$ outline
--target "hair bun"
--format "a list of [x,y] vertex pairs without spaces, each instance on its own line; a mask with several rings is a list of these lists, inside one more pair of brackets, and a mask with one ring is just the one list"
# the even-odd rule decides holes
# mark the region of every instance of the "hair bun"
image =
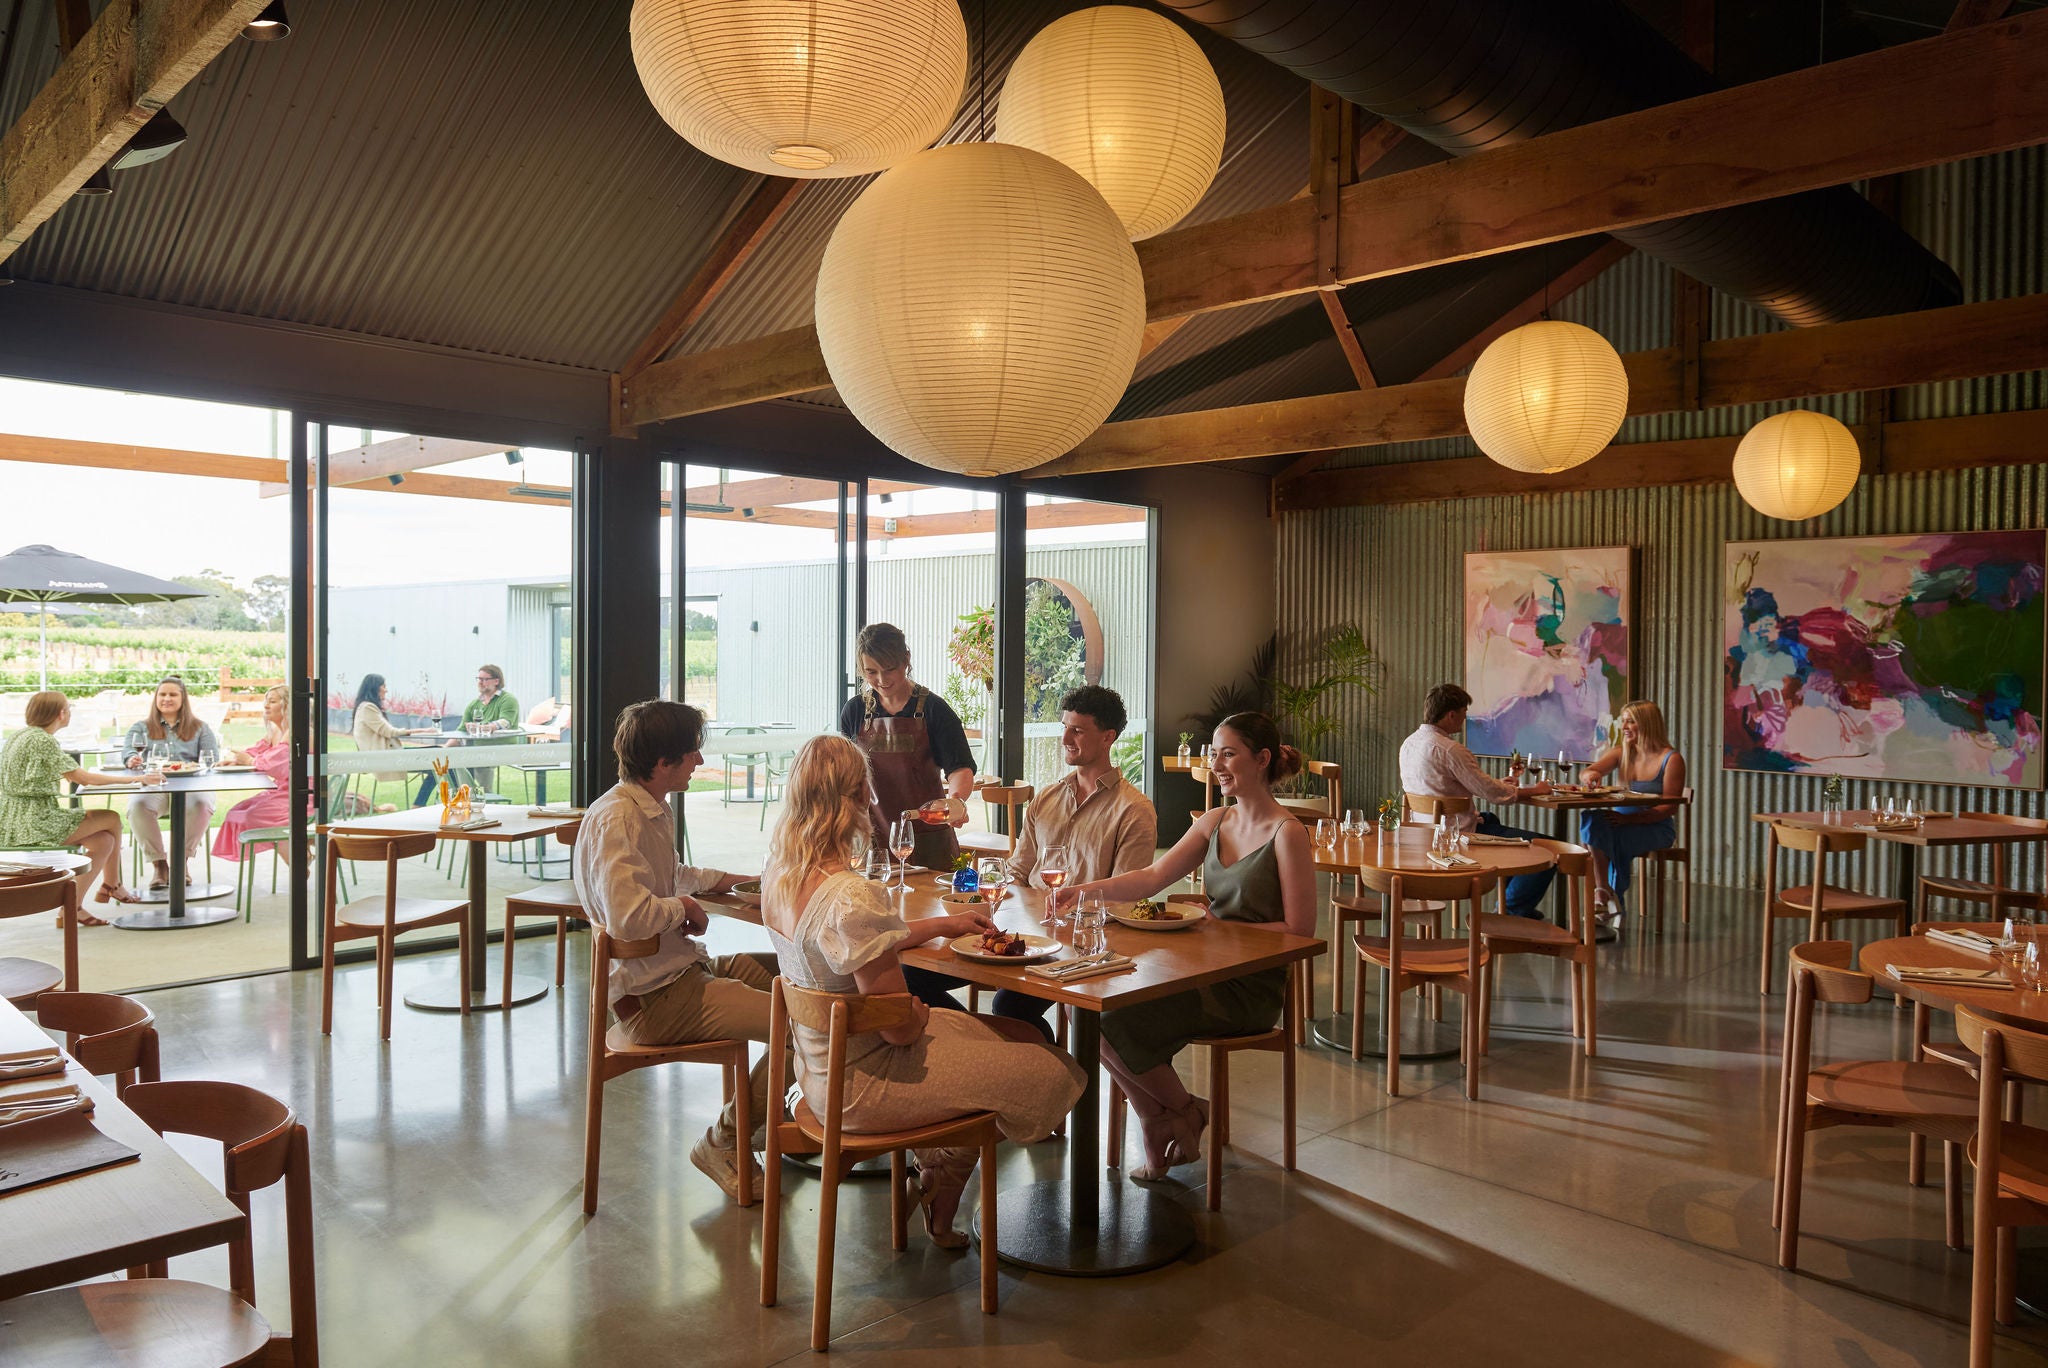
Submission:
[[1271,778],[1275,782],[1287,779],[1301,772],[1304,766],[1303,756],[1297,748],[1289,744],[1282,744],[1271,767],[1272,771]]

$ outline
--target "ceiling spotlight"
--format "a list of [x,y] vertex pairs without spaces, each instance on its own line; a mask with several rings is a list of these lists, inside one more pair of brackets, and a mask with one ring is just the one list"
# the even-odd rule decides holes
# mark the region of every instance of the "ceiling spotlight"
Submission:
[[523,451],[515,448],[505,452],[505,457],[508,465],[519,465],[524,463]]
[[740,511],[742,518],[752,518],[756,515],[754,507],[743,507]]
[[882,492],[879,497],[880,504],[887,505],[893,501],[893,494],[889,492]]
[[112,170],[127,170],[157,161],[173,152],[186,141],[187,132],[167,109],[159,109],[108,164]]
[[93,172],[88,179],[75,193],[80,196],[104,196],[113,194],[113,187],[105,166]]
[[404,475],[395,473],[387,476],[389,484],[394,488],[404,484]]
[[291,29],[283,3],[279,0],[274,0],[243,28],[241,36],[249,41],[260,42],[276,41],[289,36]]

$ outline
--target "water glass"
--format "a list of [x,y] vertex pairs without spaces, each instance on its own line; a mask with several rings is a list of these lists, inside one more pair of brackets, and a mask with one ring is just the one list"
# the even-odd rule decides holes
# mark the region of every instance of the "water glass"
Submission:
[[2007,917],[2003,924],[2002,933],[1997,951],[2000,960],[2017,961],[2021,950],[2016,920]]
[[2021,980],[2029,990],[2040,991],[2043,985],[2044,973],[2044,963],[2039,941],[2031,937],[2027,940],[2021,962]]
[[202,773],[211,773],[218,763],[219,758],[216,750],[202,748],[198,753],[197,759]]
[[168,742],[153,742],[149,745],[146,767],[151,773],[161,773],[170,758],[170,747]]
[[1365,821],[1363,810],[1357,809],[1347,809],[1342,820],[1342,833],[1346,838],[1356,839],[1364,835]]
[[1337,841],[1338,823],[1328,818],[1321,818],[1315,824],[1313,843],[1317,849],[1326,850],[1333,848]]
[[1073,942],[1076,954],[1084,956],[1102,953],[1106,950],[1106,907],[1100,896],[1091,894],[1080,901],[1075,909]]

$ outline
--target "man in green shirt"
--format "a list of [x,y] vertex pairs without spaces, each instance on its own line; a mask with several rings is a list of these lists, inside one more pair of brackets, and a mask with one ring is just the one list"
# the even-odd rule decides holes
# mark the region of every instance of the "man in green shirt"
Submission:
[[[462,716],[464,732],[475,726],[486,732],[519,728],[523,721],[516,698],[504,691],[503,669],[494,664],[479,665],[476,680],[480,695],[465,706]],[[496,771],[492,768],[484,770],[452,770],[449,776],[451,791],[465,782],[471,785],[473,794],[494,787]],[[438,787],[437,777],[429,770],[424,777],[415,806],[425,805]],[[444,745],[453,746],[461,743],[450,741]]]

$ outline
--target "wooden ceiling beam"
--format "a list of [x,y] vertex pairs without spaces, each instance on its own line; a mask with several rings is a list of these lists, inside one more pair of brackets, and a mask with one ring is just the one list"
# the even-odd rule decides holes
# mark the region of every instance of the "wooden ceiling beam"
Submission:
[[[1296,512],[1343,506],[1394,504],[1496,496],[1516,496],[1651,487],[1731,483],[1732,459],[1740,437],[1718,437],[1614,445],[1584,464],[1548,477],[1513,471],[1482,457],[1357,467],[1319,473],[1275,488],[1276,510]],[[1890,474],[2048,463],[2048,409],[1883,423],[1876,442],[1865,442],[1865,474]]]
[[[514,450],[513,445],[416,436],[405,436],[328,453],[329,486],[335,488],[359,485],[436,466]],[[265,482],[259,489],[259,498],[283,497],[288,491],[288,484]]]
[[267,0],[130,0],[107,5],[0,140],[0,261],[6,260],[218,53],[261,11]]
[[[907,516],[894,519],[895,529],[888,532],[885,520],[869,516],[870,538],[902,538],[995,533],[997,512],[993,508]],[[1039,530],[1143,522],[1148,515],[1145,508],[1080,502],[1027,506],[1026,529]]]
[[[1346,284],[2048,142],[2048,10],[1865,54],[1341,188],[1335,282],[1318,278],[1318,207],[1314,198],[1295,199],[1231,218],[1171,231],[1137,244],[1152,321],[1308,292],[1327,283]],[[813,328],[802,328],[714,351],[654,364],[642,372],[623,402],[635,425],[827,387],[829,381]]]
[[[1797,398],[2048,368],[2048,294],[1701,343],[1699,350],[1699,391],[1696,403],[1687,395],[1685,357],[1677,346],[1623,356],[1630,383],[1629,413],[1635,415]],[[1030,478],[1252,458],[1465,435],[1462,376],[1359,391],[1106,424],[1066,456],[1024,473]]]

